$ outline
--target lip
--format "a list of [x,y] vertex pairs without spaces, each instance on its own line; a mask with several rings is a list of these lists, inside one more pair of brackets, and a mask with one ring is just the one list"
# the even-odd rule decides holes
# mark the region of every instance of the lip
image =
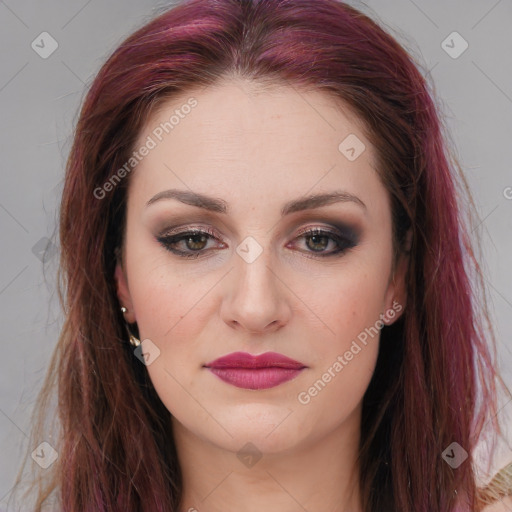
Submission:
[[258,390],[271,388],[295,378],[302,370],[306,368],[306,365],[280,354],[273,352],[268,352],[258,355],[254,355],[244,352],[234,352],[210,362],[203,366],[222,380],[239,388]]

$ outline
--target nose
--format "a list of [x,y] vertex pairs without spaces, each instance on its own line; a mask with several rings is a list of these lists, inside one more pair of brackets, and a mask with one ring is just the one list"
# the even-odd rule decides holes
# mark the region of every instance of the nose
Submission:
[[235,254],[235,268],[229,274],[226,292],[223,298],[221,309],[221,318],[233,329],[255,333],[270,333],[278,330],[288,323],[291,316],[292,309],[290,303],[292,294],[273,267],[269,252],[266,248],[255,261],[248,263]]

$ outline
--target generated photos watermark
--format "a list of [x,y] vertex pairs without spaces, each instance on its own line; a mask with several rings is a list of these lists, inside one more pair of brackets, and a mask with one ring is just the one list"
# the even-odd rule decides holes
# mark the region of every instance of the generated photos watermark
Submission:
[[131,173],[140,162],[164,139],[165,135],[169,134],[192,110],[198,103],[194,97],[190,97],[180,108],[176,109],[167,121],[162,122],[148,135],[144,144],[137,149],[133,151],[129,159],[100,187],[95,188],[93,193],[95,198],[100,200],[106,197],[107,193],[112,191],[121,180]]
[[366,328],[358,334],[357,338],[352,341],[350,348],[341,355],[338,355],[336,359],[322,375],[319,379],[314,382],[306,391],[302,391],[298,394],[297,398],[300,404],[305,405],[309,404],[313,398],[317,396],[336,375],[340,373],[368,343],[372,339],[379,334],[380,330],[386,325],[386,322],[393,320],[397,314],[401,312],[403,308],[401,304],[395,300],[390,308],[384,313],[380,315],[380,317],[373,326]]

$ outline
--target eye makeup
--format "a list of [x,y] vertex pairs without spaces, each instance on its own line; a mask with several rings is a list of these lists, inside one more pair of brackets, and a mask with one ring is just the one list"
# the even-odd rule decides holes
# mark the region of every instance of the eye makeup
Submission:
[[[325,258],[341,255],[358,244],[359,238],[359,233],[357,229],[345,224],[334,226],[309,226],[302,228],[296,233],[291,241],[286,244],[287,248],[303,253],[307,253],[308,257]],[[190,258],[194,259],[205,257],[213,251],[217,251],[226,248],[227,244],[222,240],[222,236],[214,229],[210,227],[190,226],[180,226],[175,228],[167,228],[161,231],[155,238],[161,246],[173,254],[181,258]],[[302,244],[297,242],[303,240]]]

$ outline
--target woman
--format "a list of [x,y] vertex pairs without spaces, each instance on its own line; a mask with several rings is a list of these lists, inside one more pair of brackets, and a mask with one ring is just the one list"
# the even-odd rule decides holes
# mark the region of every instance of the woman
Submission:
[[[129,36],[102,67],[84,102],[68,162],[61,211],[61,272],[66,320],[41,398],[38,425],[42,422],[52,388],[58,386],[58,434],[49,442],[59,456],[43,473],[36,511],[52,492],[61,511],[227,511],[231,510],[388,512],[477,511],[489,502],[478,489],[472,454],[487,419],[500,434],[496,413],[496,362],[485,335],[487,315],[470,283],[483,283],[459,200],[457,165],[443,141],[442,127],[427,83],[405,49],[367,17],[337,0],[186,0]],[[39,425],[34,438],[41,442]]]

